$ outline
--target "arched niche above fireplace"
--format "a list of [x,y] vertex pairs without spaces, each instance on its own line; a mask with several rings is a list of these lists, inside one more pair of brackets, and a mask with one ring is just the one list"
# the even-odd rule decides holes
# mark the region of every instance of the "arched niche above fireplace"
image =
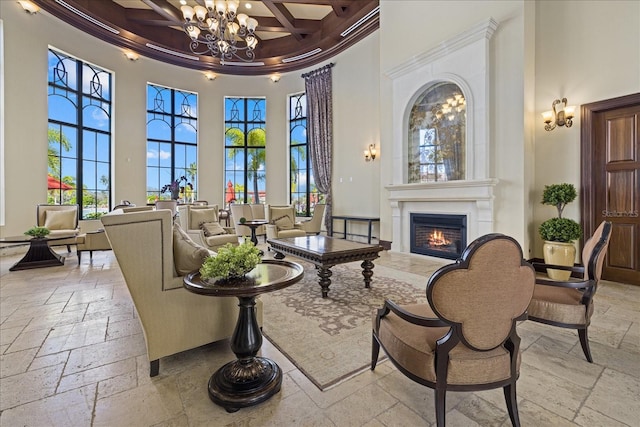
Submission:
[[418,96],[409,113],[407,135],[407,173],[408,183],[420,183],[465,180],[466,176],[466,118],[467,112],[466,99],[462,89],[454,82],[431,82]]

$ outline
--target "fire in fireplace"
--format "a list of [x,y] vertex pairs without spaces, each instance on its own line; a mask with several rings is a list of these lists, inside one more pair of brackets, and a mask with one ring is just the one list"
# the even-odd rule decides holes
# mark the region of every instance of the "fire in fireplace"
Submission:
[[466,246],[466,215],[434,214],[410,213],[411,233],[410,252],[414,253],[450,259],[456,259],[460,257]]

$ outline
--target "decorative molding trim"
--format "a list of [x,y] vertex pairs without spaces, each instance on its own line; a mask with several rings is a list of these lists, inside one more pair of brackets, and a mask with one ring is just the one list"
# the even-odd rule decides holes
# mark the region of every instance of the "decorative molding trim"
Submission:
[[383,73],[392,79],[400,77],[424,65],[450,54],[451,52],[462,48],[472,43],[483,39],[490,40],[493,34],[499,25],[492,17],[484,21],[479,23],[472,27],[468,30],[442,42],[440,45],[430,50],[417,55],[405,62]]

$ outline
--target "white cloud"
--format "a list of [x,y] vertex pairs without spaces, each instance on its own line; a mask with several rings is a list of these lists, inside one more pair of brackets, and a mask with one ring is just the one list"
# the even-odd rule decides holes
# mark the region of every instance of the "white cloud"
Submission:
[[163,160],[169,159],[171,157],[171,153],[166,151],[160,150],[159,154],[157,150],[150,150],[148,151],[147,152],[147,158],[150,159],[154,159],[159,158]]

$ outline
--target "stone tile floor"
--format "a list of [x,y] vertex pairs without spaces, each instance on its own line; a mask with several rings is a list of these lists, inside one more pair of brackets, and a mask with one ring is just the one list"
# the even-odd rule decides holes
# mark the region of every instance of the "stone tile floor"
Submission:
[[[65,266],[14,272],[7,271],[21,255],[3,255],[0,264],[0,426],[264,426],[404,426],[435,425],[433,391],[407,379],[388,362],[380,363],[374,372],[367,371],[325,392],[321,392],[265,339],[262,354],[275,360],[285,373],[281,392],[265,403],[230,414],[210,401],[207,394],[207,381],[213,371],[233,357],[226,340],[162,359],[160,376],[149,378],[143,334],[113,252],[95,252],[92,263],[86,256],[79,267],[75,254],[69,254]],[[640,287],[605,281],[596,294],[596,309],[590,329],[591,345],[595,363],[586,363],[575,332],[530,322],[518,326],[524,351],[518,389],[520,417],[523,426],[640,426]],[[493,426],[510,425],[501,390],[472,393],[449,393],[447,397],[447,426]],[[400,270],[423,275],[420,257],[385,252],[376,263]]]

